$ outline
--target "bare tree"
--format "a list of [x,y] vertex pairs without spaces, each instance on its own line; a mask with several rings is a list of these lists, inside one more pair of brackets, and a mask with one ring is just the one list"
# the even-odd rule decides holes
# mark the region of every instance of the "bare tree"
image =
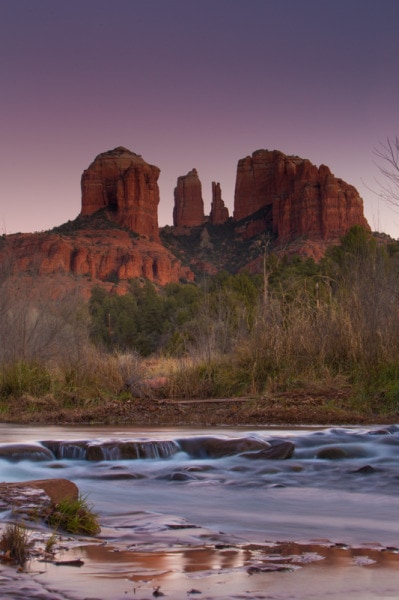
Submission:
[[386,143],[380,143],[374,150],[374,154],[377,159],[375,162],[381,174],[384,178],[383,182],[377,180],[378,188],[375,192],[379,197],[393,205],[397,208],[399,207],[399,139],[396,135],[395,138],[387,138]]

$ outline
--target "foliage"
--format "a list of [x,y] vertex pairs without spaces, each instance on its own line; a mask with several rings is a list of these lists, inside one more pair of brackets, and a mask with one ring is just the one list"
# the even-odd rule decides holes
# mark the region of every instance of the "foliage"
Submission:
[[89,309],[92,321],[91,336],[93,340],[109,349],[114,348],[121,350],[135,350],[143,356],[148,356],[161,348],[167,349],[169,344],[176,349],[184,342],[173,334],[178,328],[194,315],[196,303],[200,293],[197,287],[191,284],[169,284],[161,292],[157,292],[156,287],[147,280],[143,283],[135,279],[131,284],[129,293],[123,296],[117,296],[109,294],[101,288],[93,288]]
[[87,502],[86,497],[79,496],[77,499],[71,498],[66,498],[56,505],[48,518],[48,524],[56,530],[60,529],[69,533],[76,534],[91,535],[95,535],[100,532],[100,528],[96,513],[92,513],[92,507]]
[[[314,381],[341,379],[351,384],[354,391],[354,399],[368,411],[396,410],[398,406],[399,348],[399,311],[397,305],[399,294],[399,243],[376,238],[361,227],[355,227],[318,263],[312,260],[264,253],[261,275],[242,273],[234,275],[221,271],[215,277],[204,276],[199,284],[173,283],[159,289],[148,281],[136,280],[131,282],[129,292],[123,296],[114,295],[98,287],[93,289],[87,312],[72,302],[54,306],[35,300],[34,306],[22,302],[20,313],[7,302],[0,306],[0,333],[9,331],[11,351],[4,349],[0,361],[0,396],[3,410],[8,399],[30,395],[44,402],[46,396],[55,396],[54,404],[74,408],[114,400],[165,394],[171,397],[202,398],[256,394],[285,390]],[[145,359],[151,357],[175,358],[179,365],[166,374],[168,381],[159,392],[149,387]],[[11,314],[15,328],[9,329]],[[154,372],[154,378],[166,375]]]
[[0,546],[5,558],[10,559],[16,562],[21,566],[23,566],[29,555],[29,549],[30,543],[29,534],[25,527],[17,523],[8,523],[5,528],[0,539]]

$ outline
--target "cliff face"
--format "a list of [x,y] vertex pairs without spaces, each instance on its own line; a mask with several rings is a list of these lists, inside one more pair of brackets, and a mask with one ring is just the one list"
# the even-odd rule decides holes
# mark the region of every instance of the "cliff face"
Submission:
[[181,279],[192,280],[193,275],[188,267],[184,267],[168,250],[157,241],[141,238],[132,238],[128,232],[118,229],[93,229],[89,227],[72,234],[46,233],[9,235],[3,242],[0,255],[4,263],[8,262],[9,274],[28,273],[36,277],[68,274],[90,281],[91,285],[103,282],[121,282],[140,277],[164,285],[170,282],[177,282]]
[[159,189],[157,182],[160,171],[158,167],[146,163],[142,157],[122,147],[109,151],[98,155],[90,166],[84,172],[81,179],[82,199],[81,217],[91,215],[102,209],[106,209],[108,217],[123,227],[152,239],[159,239],[158,220]]
[[196,169],[192,169],[187,175],[178,177],[177,185],[174,191],[174,199],[173,222],[174,226],[178,228],[183,227],[190,227],[202,225],[204,222],[204,203],[202,197],[202,186]]
[[[370,229],[363,213],[363,202],[355,188],[334,176],[324,164],[318,168],[309,161],[295,156],[287,156],[278,151],[259,150],[238,162],[234,204],[234,221],[240,221],[268,207],[272,214],[272,230],[279,242],[288,242],[303,237],[311,239],[332,240],[340,238],[355,224]],[[254,225],[253,230],[260,229]]]

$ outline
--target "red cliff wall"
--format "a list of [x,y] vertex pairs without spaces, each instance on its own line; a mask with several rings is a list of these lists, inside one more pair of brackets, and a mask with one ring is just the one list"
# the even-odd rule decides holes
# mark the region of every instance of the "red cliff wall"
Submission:
[[355,188],[334,176],[324,164],[318,168],[309,161],[295,156],[288,156],[278,151],[259,150],[238,162],[234,207],[234,220],[239,221],[268,206],[272,208],[272,227],[280,242],[290,241],[300,237],[319,238],[324,240],[341,238],[353,225],[360,225],[369,229],[363,210],[363,202]]

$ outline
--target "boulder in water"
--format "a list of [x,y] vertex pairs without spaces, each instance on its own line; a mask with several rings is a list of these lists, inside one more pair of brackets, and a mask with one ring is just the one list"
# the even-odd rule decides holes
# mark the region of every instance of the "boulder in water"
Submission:
[[45,460],[53,460],[54,456],[50,450],[38,444],[4,444],[0,445],[0,458],[2,458],[13,461],[24,460],[40,461]]
[[259,459],[274,460],[291,458],[295,449],[295,445],[291,442],[285,441],[280,443],[272,445],[270,448],[263,450],[252,452],[245,452],[240,455],[246,458],[258,460]]
[[343,449],[339,447],[334,447],[330,446],[330,447],[323,448],[318,451],[316,457],[320,459],[330,460],[343,459],[347,458],[348,456],[347,452]]
[[222,458],[228,456],[238,455],[247,452],[251,452],[267,450],[271,448],[271,444],[266,441],[250,436],[251,437],[233,438],[205,437],[184,438],[177,440],[182,451],[187,453],[191,458]]

